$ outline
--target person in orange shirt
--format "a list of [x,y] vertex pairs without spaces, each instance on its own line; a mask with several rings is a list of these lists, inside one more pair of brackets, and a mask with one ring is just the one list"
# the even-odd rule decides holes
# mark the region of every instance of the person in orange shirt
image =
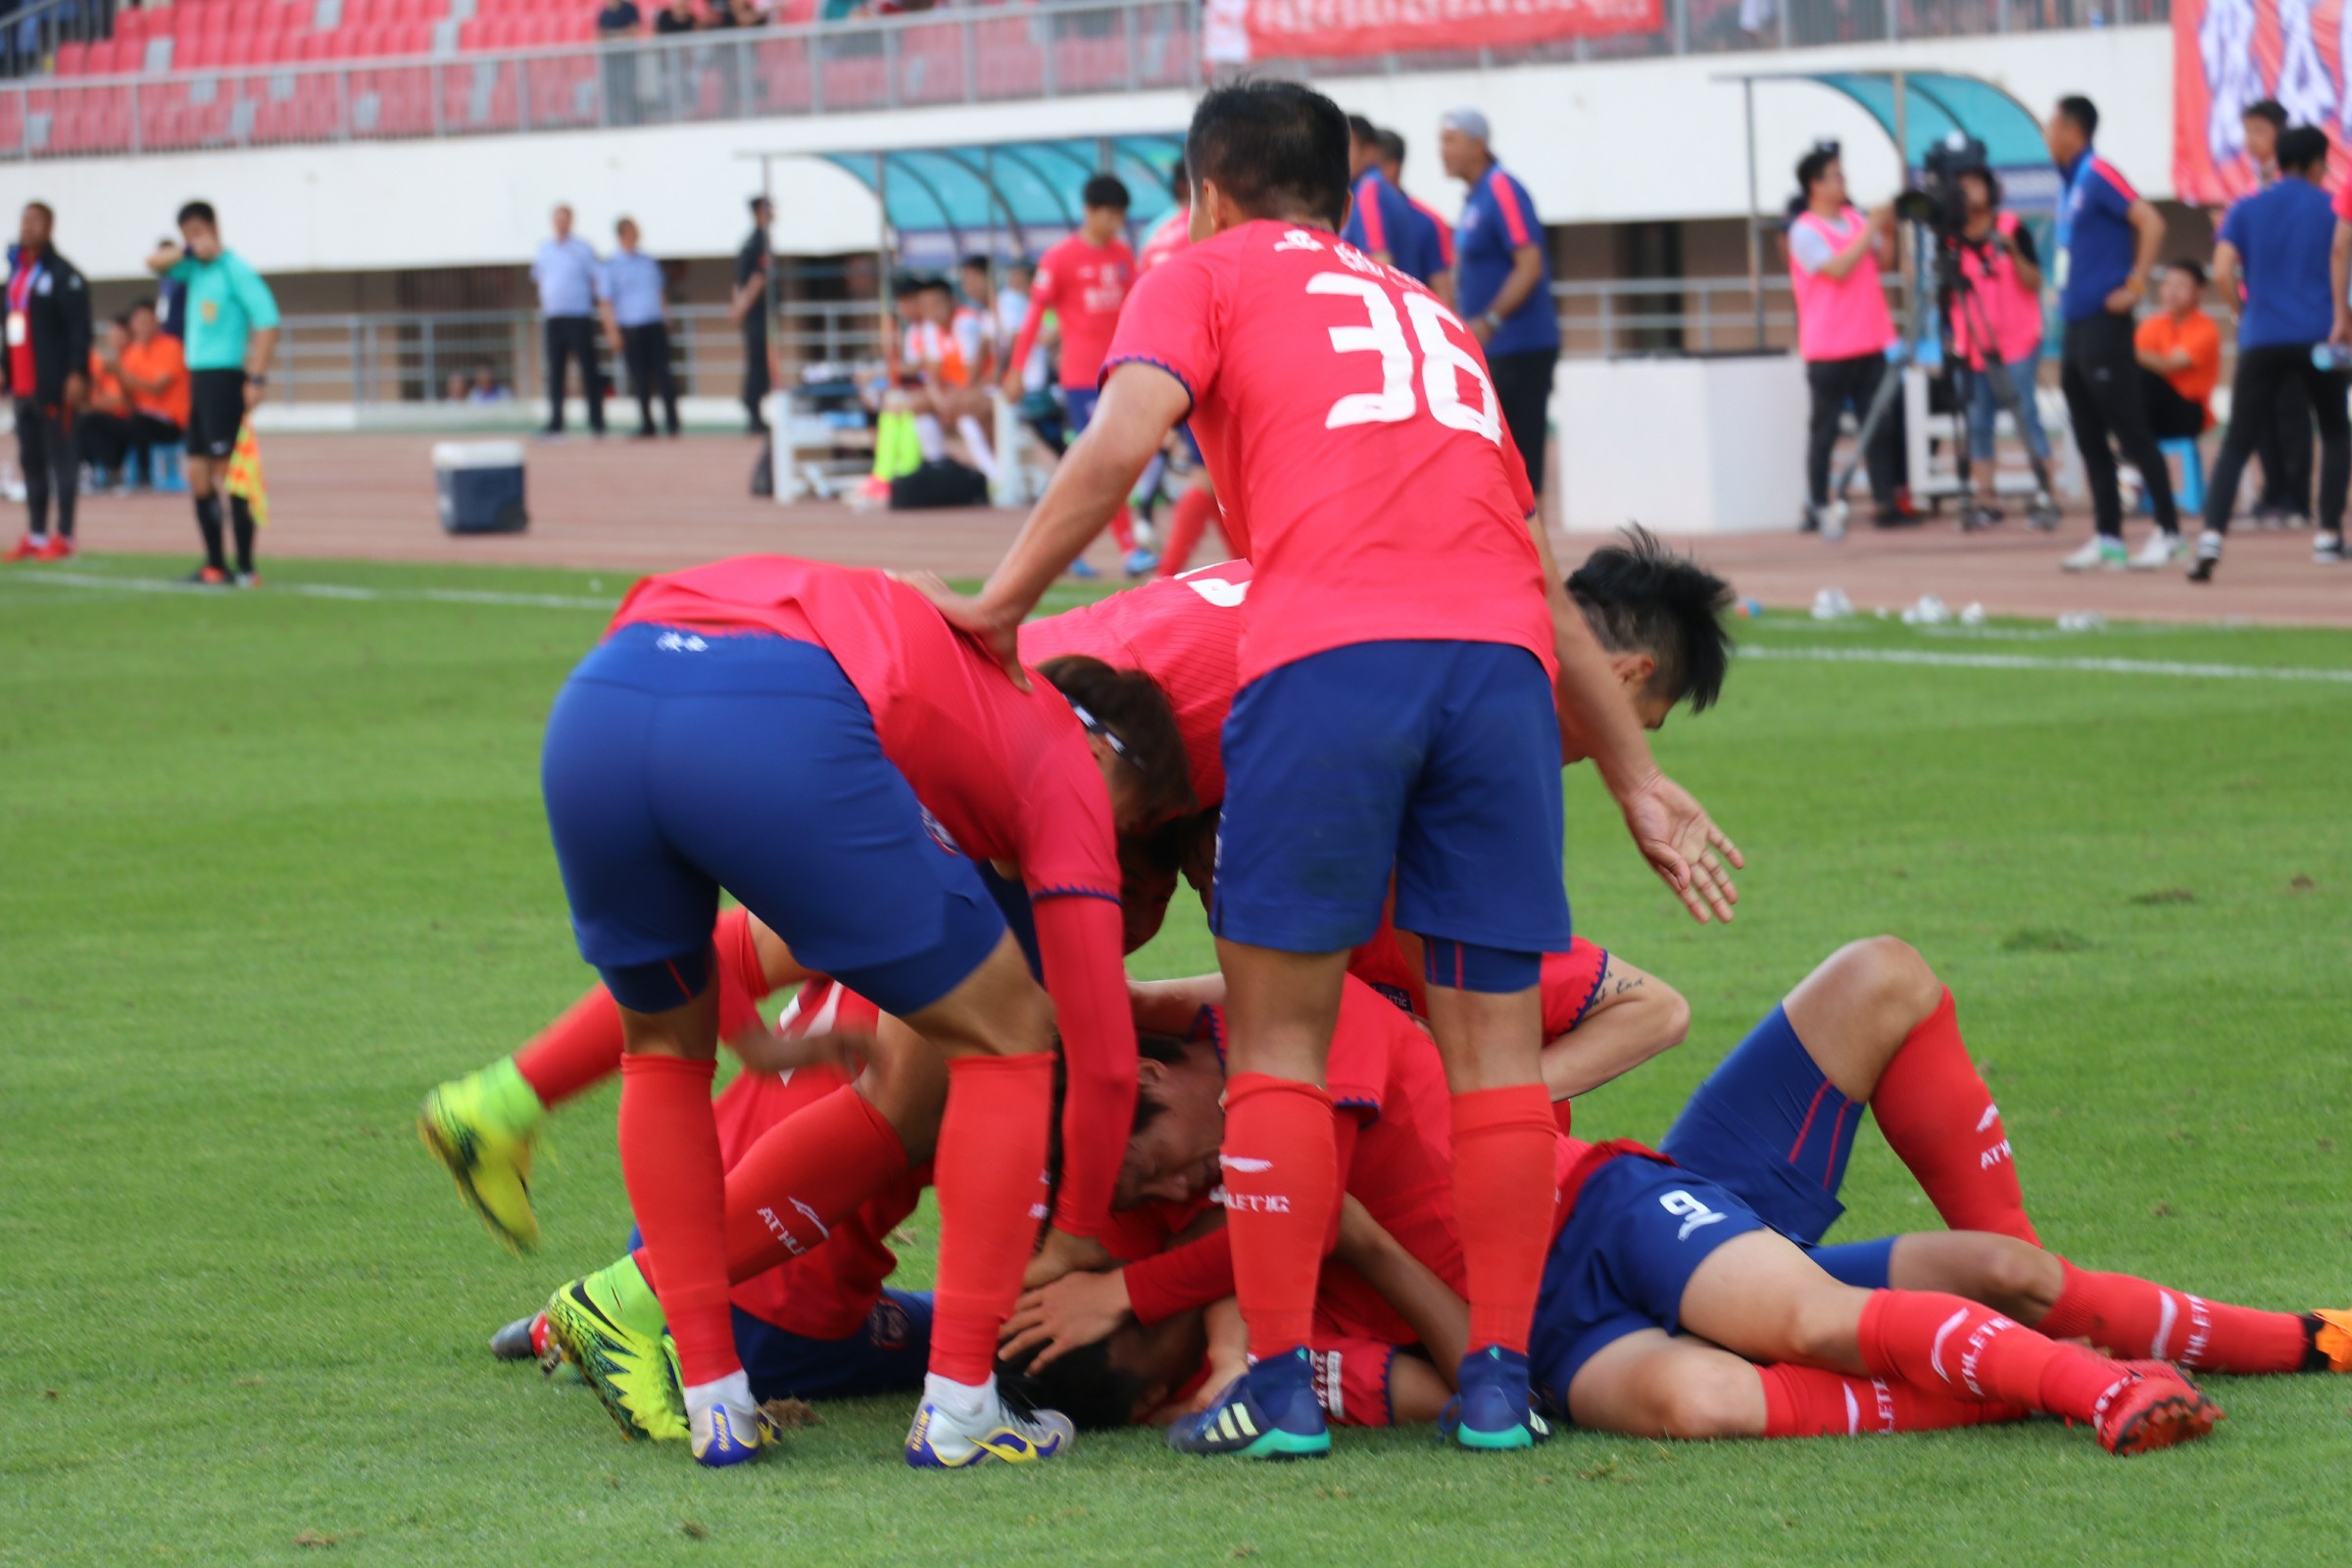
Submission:
[[189,416],[190,380],[180,340],[162,330],[154,300],[143,298],[133,303],[125,317],[130,342],[121,353],[116,370],[130,396],[129,448],[143,483],[154,483],[153,453],[178,446]]
[[79,460],[90,472],[82,489],[92,494],[120,485],[132,410],[129,396],[119,374],[117,359],[128,340],[127,328],[120,318],[104,321],[89,355],[88,393],[72,424]]
[[2208,404],[2220,376],[2221,341],[2217,323],[2200,308],[2207,277],[2197,263],[2178,260],[2166,268],[2159,289],[2160,311],[2140,320],[2135,335],[2135,351],[2149,422],[2158,440],[2194,439],[2215,422]]

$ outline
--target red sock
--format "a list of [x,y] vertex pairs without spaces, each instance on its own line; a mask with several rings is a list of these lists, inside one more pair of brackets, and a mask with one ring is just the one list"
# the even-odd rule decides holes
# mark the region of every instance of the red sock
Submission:
[[1942,1292],[1874,1291],[1859,1320],[1859,1346],[1866,1367],[1876,1377],[1895,1379],[1950,1397],[2024,1406],[2074,1419],[2095,1421],[2100,1400],[2127,1372],[2119,1363],[2077,1346],[2062,1344],[1989,1309]]
[[1132,515],[1123,504],[1113,514],[1109,523],[1109,531],[1117,548],[1123,555],[1135,549],[1135,536]]
[[1172,578],[1185,570],[1209,522],[1216,517],[1218,510],[1214,493],[1196,486],[1188,491],[1176,504],[1162,551],[1158,576]]
[[2021,1419],[2030,1412],[2024,1407],[1963,1398],[1897,1381],[1850,1376],[1789,1362],[1758,1366],[1766,1400],[1766,1438],[1878,1435],[1946,1429]]
[[713,929],[713,949],[719,1006],[719,1033],[724,1039],[761,1022],[756,1004],[771,992],[751,935],[751,911],[738,906],[721,913]]
[[1573,1100],[1560,1100],[1551,1102],[1551,1112],[1556,1131],[1562,1136],[1573,1136]]
[[2242,1375],[2292,1373],[2303,1369],[2308,1346],[2304,1324],[2298,1314],[2260,1310],[2212,1301],[2128,1275],[2081,1270],[2061,1259],[2065,1281],[2057,1301],[2036,1327],[2054,1339],[2083,1338],[2119,1356],[2171,1360],[2187,1368]]
[[739,1284],[818,1245],[838,1223],[907,1167],[906,1152],[894,1127],[853,1087],[845,1086],[772,1126],[745,1151],[726,1176],[726,1237],[729,1278]]
[[1524,1355],[1553,1229],[1557,1130],[1548,1095],[1539,1084],[1454,1094],[1451,1105],[1454,1204],[1471,1305],[1467,1348],[1473,1352],[1494,1346]]
[[619,1145],[629,1198],[654,1267],[652,1281],[677,1347],[684,1384],[692,1388],[738,1372],[729,1307],[723,1214],[724,1178],[710,1098],[715,1061],[632,1054],[622,1058]]
[[1915,1176],[1949,1228],[1998,1233],[2038,1245],[2038,1239],[2027,1215],[2009,1143],[1992,1097],[1968,1054],[1958,1027],[1953,1000],[1947,989],[1933,1014],[1912,1030],[1885,1069],[1869,1102],[1888,1145]]
[[1316,1084],[1242,1072],[1227,1080],[1223,1179],[1238,1298],[1248,1328],[1250,1355],[1264,1360],[1308,1344],[1325,1244],[1338,1216],[1340,1190],[1333,1112],[1328,1093]]
[[1000,1328],[1012,1309],[1046,1208],[1045,1169],[1053,1105],[1054,1057],[1050,1052],[1001,1057],[963,1056],[951,1062],[949,1094],[934,1165],[941,1228],[929,1370],[960,1384],[983,1385],[993,1372]]
[[514,1055],[515,1067],[546,1107],[577,1096],[620,1070],[624,1036],[617,1006],[602,984],[594,987]]

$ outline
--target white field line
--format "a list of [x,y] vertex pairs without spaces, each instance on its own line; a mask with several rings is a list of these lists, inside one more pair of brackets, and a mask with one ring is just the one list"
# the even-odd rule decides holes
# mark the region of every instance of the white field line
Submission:
[[[618,599],[553,594],[432,588],[375,588],[320,583],[270,584],[265,591],[270,594],[357,602],[407,602],[612,612]],[[192,584],[178,579],[61,572],[36,568],[11,581],[92,590],[142,593],[228,595],[228,590]]]
[[2156,676],[2169,678],[2265,680],[2352,684],[2352,668],[2271,666],[2105,658],[2061,658],[2030,655],[1892,649],[1761,646],[1750,644],[1740,647],[1738,657],[1743,660],[1874,663],[1957,668]]

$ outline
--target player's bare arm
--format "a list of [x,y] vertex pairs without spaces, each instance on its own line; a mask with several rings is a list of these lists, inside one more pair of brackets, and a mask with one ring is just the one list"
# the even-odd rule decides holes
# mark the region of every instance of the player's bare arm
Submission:
[[1542,1058],[1543,1080],[1553,1102],[1573,1099],[1616,1078],[1681,1043],[1690,1029],[1690,1004],[1675,988],[1611,955],[1606,961],[1592,1002],[1574,1027],[1546,1042]]

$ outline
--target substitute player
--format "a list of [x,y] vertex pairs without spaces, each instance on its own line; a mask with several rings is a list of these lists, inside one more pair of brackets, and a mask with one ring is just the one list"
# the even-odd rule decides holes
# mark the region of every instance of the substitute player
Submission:
[[1361,115],[1348,116],[1351,189],[1350,209],[1341,236],[1384,265],[1393,266],[1431,287],[1446,269],[1434,224],[1419,213],[1385,169],[1380,129]]
[[1545,1432],[1529,1403],[1525,1351],[1550,1204],[1552,1117],[1539,1079],[1539,956],[1571,940],[1559,869],[1561,717],[1616,796],[1643,852],[1700,918],[1730,915],[1731,886],[1712,847],[1738,858],[1695,803],[1659,773],[1591,634],[1552,570],[1476,343],[1435,295],[1337,239],[1347,210],[1348,129],[1335,104],[1299,84],[1262,79],[1214,90],[1200,102],[1188,138],[1197,244],[1145,277],[1111,346],[1099,414],[977,603],[930,585],[946,612],[1012,661],[1019,620],[1120,503],[1172,425],[1189,415],[1218,484],[1230,533],[1252,562],[1237,699],[1222,741],[1228,779],[1212,923],[1230,995],[1232,1066],[1225,1164],[1238,1290],[1256,1364],[1220,1408],[1170,1430],[1183,1450],[1284,1458],[1329,1450],[1306,1349],[1317,1261],[1338,1210],[1338,1172],[1323,1070],[1348,952],[1373,934],[1395,864],[1397,923],[1425,937],[1433,1023],[1452,1086],[1456,1205],[1477,1323],[1458,1438],[1472,1447],[1525,1446]]

